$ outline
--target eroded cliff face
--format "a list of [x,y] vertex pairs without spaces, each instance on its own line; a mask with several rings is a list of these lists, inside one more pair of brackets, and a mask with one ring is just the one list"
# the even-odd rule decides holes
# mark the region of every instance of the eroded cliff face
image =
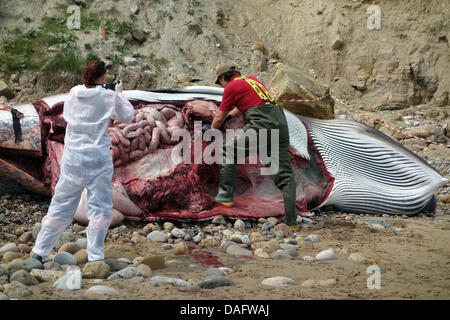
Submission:
[[[413,0],[395,1],[280,0],[254,1],[227,0],[223,1],[182,0],[158,1],[68,0],[48,1],[2,1],[0,15],[1,37],[14,37],[14,28],[26,33],[32,29],[53,32],[44,28],[53,18],[63,28],[73,14],[66,9],[73,4],[80,8],[81,30],[60,28],[55,35],[74,34],[76,39],[71,43],[78,56],[86,56],[89,52],[111,63],[111,73],[124,79],[129,89],[145,89],[193,84],[209,85],[213,83],[215,66],[223,61],[235,61],[245,72],[259,76],[269,83],[280,62],[295,67],[331,88],[332,92],[348,100],[357,101],[369,110],[399,109],[421,104],[443,107],[449,105],[448,92],[450,87],[449,26],[450,5],[448,0],[440,1]],[[67,90],[79,77],[60,72],[54,72],[55,81],[44,77],[38,65],[31,72],[21,68],[3,73],[1,79],[16,92],[16,100],[25,101],[38,96]],[[43,54],[51,56],[63,49],[64,45],[56,41]],[[102,40],[97,27],[102,23],[106,24],[106,38]]]

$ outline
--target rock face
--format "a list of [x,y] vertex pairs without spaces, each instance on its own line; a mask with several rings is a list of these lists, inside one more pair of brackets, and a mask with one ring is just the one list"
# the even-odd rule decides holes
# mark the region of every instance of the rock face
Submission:
[[312,103],[286,102],[281,101],[285,99],[314,99],[325,95],[329,93],[329,88],[319,83],[315,80],[302,73],[302,72],[287,65],[280,65],[270,83],[277,95],[276,102],[288,110],[296,114],[321,119],[332,119],[334,112],[334,100],[330,98],[326,98],[320,101]]

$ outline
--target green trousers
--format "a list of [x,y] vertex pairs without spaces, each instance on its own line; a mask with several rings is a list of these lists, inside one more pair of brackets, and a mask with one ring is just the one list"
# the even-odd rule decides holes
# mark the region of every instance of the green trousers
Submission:
[[[296,205],[296,183],[290,159],[289,146],[290,148],[289,133],[286,118],[281,107],[273,105],[260,105],[249,109],[243,113],[245,125],[241,134],[237,135],[230,141],[223,145],[223,163],[219,165],[219,172],[220,176],[219,187],[215,200],[219,202],[232,202],[236,178],[236,165],[238,150],[244,151],[247,156],[255,152],[260,154],[260,147],[266,147],[268,158],[277,156],[271,152],[273,146],[271,142],[271,130],[277,129],[279,134],[278,151],[279,170],[271,176],[277,188],[281,190],[283,195],[286,219],[288,225],[295,225],[297,216]],[[255,144],[245,133],[250,129],[254,129],[258,135],[258,143]],[[262,131],[259,129],[267,129],[267,146],[260,146],[259,141]],[[232,149],[233,157],[226,153]],[[241,150],[243,146],[246,150]],[[269,163],[264,163],[267,167]]]

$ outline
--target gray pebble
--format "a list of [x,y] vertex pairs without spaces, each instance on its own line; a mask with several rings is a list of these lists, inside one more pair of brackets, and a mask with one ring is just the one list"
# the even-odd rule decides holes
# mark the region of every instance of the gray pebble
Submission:
[[209,279],[202,281],[200,281],[197,285],[199,288],[204,289],[213,289],[218,287],[229,286],[234,286],[235,284],[231,279],[224,277],[217,277]]
[[51,261],[44,263],[44,269],[47,270],[55,270],[59,271],[63,269],[61,267],[58,263]]
[[85,238],[81,238],[83,239],[79,239],[74,242],[82,249],[87,249],[87,239]]
[[287,253],[286,251],[282,250],[279,249],[270,255],[271,260],[272,259],[279,260],[288,260],[292,259],[292,256]]
[[315,222],[313,220],[305,217],[302,217],[302,221],[308,223],[308,224],[312,224]]
[[192,287],[192,285],[188,282],[181,279],[174,278],[162,276],[154,276],[145,284],[148,285],[157,286],[163,284],[172,284],[176,286],[183,287]]
[[299,247],[298,245],[294,245],[286,243],[281,243],[280,246],[281,249],[286,250],[294,249],[298,249]]
[[27,286],[31,286],[39,284],[38,280],[36,279],[27,272],[28,271],[22,270],[18,270],[12,274],[10,278],[10,282],[17,281],[22,283]]
[[29,257],[31,258],[26,259],[24,263],[32,269],[43,269],[43,265],[39,260]]
[[107,278],[107,280],[122,279],[129,279],[141,275],[136,267],[127,267],[111,275]]
[[116,272],[128,267],[128,263],[120,262],[119,260],[115,259],[105,259],[104,262],[109,265],[111,272]]
[[225,273],[219,269],[217,268],[211,267],[206,270],[206,274],[211,277],[218,277],[225,276]]
[[262,231],[266,231],[269,230],[275,226],[273,224],[269,222],[265,222],[262,226],[262,228],[261,226]]
[[98,285],[92,287],[87,290],[86,290],[85,294],[93,293],[103,295],[119,295],[119,292],[116,290],[112,288],[102,285]]
[[161,231],[156,231],[158,230],[154,231],[153,231],[147,235],[147,239],[153,242],[166,242],[168,241],[168,237],[167,234]]
[[54,257],[53,261],[61,265],[76,265],[78,264],[76,258],[71,254],[67,252],[58,252]]
[[309,241],[313,243],[321,241],[320,240],[320,238],[316,235],[312,234],[310,235],[305,238],[304,237],[304,241]]
[[212,221],[213,224],[220,225],[226,225],[226,221],[224,217],[222,216],[216,216]]
[[17,252],[19,251],[18,246],[14,243],[8,243],[6,244],[0,248],[0,256],[7,252]]
[[186,234],[184,231],[178,228],[173,228],[175,229],[172,229],[171,233],[174,237],[179,238],[184,238]]
[[203,238],[199,235],[196,235],[193,239],[193,240],[195,243],[199,243],[202,239]]

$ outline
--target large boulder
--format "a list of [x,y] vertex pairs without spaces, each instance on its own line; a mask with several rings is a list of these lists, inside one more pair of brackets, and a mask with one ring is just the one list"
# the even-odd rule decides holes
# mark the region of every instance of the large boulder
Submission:
[[316,102],[305,103],[297,102],[283,102],[283,100],[290,99],[314,99],[325,95],[329,93],[329,88],[304,74],[299,70],[289,66],[281,64],[278,68],[270,83],[277,95],[276,100],[277,104],[294,113],[305,116],[322,119],[332,119],[334,112],[334,100],[329,97]]
[[14,98],[14,94],[10,87],[4,82],[5,81],[0,80],[0,96],[4,96],[8,99],[10,99]]

